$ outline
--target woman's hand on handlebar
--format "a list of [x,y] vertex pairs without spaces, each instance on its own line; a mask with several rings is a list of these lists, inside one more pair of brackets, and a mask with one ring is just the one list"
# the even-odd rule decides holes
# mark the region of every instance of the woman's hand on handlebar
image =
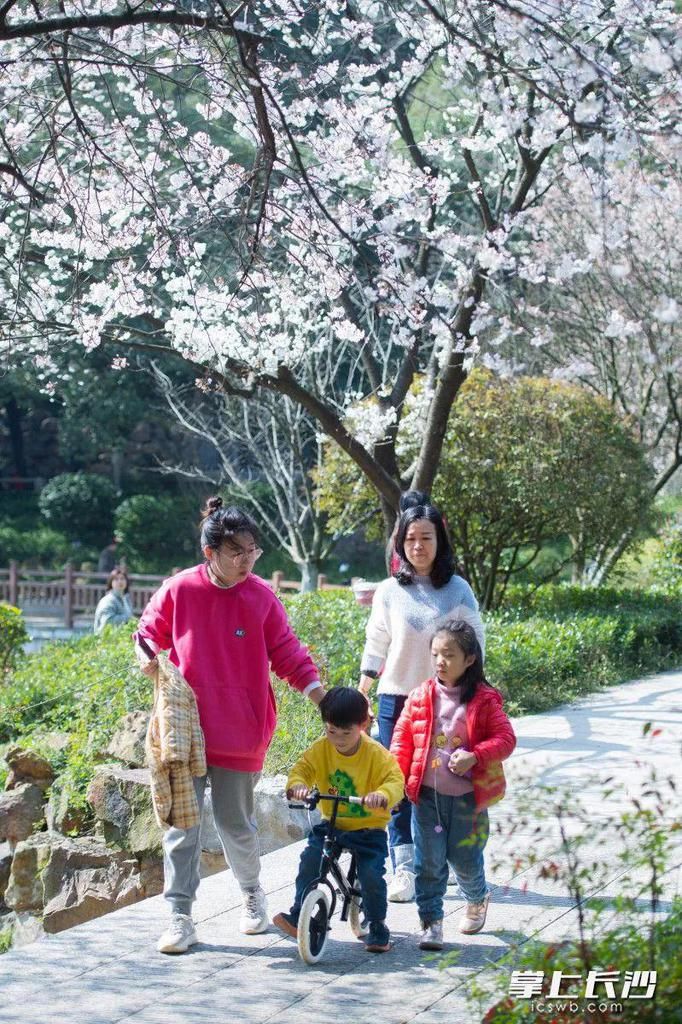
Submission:
[[363,805],[368,808],[373,809],[377,809],[386,808],[388,805],[387,797],[382,793],[377,790],[366,795],[363,800]]
[[292,787],[287,790],[286,795],[288,800],[305,800],[311,792],[309,788],[304,785],[300,784]]

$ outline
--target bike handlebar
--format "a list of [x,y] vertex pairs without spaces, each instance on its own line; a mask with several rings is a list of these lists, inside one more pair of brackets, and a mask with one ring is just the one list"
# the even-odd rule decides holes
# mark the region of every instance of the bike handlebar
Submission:
[[344,802],[361,805],[364,803],[364,796],[342,796],[338,794],[328,793],[324,794],[315,788],[309,792],[307,797],[303,798],[302,803],[297,803],[289,802],[289,806],[293,808],[305,808],[312,810],[315,808],[320,800],[327,800],[338,803]]

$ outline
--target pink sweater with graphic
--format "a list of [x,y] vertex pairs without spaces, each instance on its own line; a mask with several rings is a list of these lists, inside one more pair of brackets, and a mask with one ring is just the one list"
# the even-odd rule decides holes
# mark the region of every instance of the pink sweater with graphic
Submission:
[[243,771],[260,771],[276,725],[276,704],[270,678],[270,669],[300,692],[319,679],[319,673],[308,652],[292,631],[282,604],[265,582],[253,574],[228,589],[220,588],[210,581],[204,564],[181,572],[166,580],[153,596],[141,616],[138,633],[157,649],[168,650],[171,662],[177,666],[196,694],[209,765]]

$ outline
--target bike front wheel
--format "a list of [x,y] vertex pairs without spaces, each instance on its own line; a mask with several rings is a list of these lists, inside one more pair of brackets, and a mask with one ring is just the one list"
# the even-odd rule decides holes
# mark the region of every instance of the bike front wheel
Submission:
[[299,954],[304,962],[311,965],[317,963],[323,955],[329,931],[330,899],[325,889],[315,888],[306,895],[301,906],[298,922],[298,942]]

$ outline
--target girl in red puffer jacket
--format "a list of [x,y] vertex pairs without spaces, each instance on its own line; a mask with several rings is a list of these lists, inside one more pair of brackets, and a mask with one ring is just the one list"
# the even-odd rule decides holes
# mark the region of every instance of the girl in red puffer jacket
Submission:
[[483,929],[489,896],[485,876],[483,852],[489,833],[487,806],[501,799],[506,787],[501,761],[510,756],[516,744],[514,731],[503,709],[501,694],[484,679],[481,649],[472,626],[463,620],[450,620],[432,638],[431,653],[436,675],[411,692],[396,726],[390,748],[399,763],[406,781],[406,795],[414,805],[412,821],[415,850],[416,899],[421,923],[420,948],[442,949],[443,898],[446,891],[450,863],[468,903],[459,930],[470,935]]

